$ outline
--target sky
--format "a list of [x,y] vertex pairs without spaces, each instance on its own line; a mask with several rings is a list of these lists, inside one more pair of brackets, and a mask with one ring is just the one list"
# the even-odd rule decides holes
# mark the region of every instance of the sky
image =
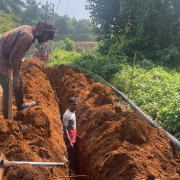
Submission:
[[[58,9],[57,8],[59,1],[59,0],[36,0],[37,3],[41,2],[41,3],[45,5],[47,1],[48,1],[48,5],[49,3],[53,3],[55,8],[54,8],[56,13],[56,8],[57,10],[58,15],[62,16],[67,15],[72,18],[73,17],[75,17],[77,20],[82,19],[89,19],[89,12],[86,10],[85,9],[86,0],[60,0],[60,2]],[[22,0],[25,2],[26,2],[26,0]],[[69,7],[68,5],[69,3]]]

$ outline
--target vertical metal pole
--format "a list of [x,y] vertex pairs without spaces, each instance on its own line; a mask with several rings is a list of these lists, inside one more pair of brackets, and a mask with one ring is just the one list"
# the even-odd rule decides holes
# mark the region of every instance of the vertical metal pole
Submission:
[[10,78],[9,80],[9,91],[8,106],[8,118],[9,120],[13,120],[13,82]]
[[[53,40],[51,40],[51,58],[53,55]],[[52,23],[54,26],[54,3],[53,6],[53,16]]]
[[53,56],[53,40],[51,40],[50,44],[51,42],[51,56]]

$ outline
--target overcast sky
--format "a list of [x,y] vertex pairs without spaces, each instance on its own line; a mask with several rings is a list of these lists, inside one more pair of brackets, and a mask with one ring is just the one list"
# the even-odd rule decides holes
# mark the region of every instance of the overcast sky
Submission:
[[[56,8],[59,16],[60,15],[65,15],[65,14],[72,18],[74,16],[77,20],[85,18],[86,19],[90,18],[89,17],[89,12],[86,10],[85,9],[86,0],[60,0],[60,6],[59,4],[58,10],[57,7],[59,2],[59,0],[36,0],[37,3],[41,2],[41,3],[45,5],[47,1],[49,2],[47,3],[53,3],[55,8],[54,8],[56,13]],[[22,0],[25,2],[26,2],[26,0]],[[69,3],[69,7],[68,5]]]

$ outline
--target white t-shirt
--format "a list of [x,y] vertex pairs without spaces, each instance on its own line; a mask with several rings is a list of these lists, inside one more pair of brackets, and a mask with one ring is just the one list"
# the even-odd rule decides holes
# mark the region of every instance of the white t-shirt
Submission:
[[63,128],[67,128],[70,139],[72,143],[75,143],[76,139],[76,117],[74,112],[72,112],[68,109],[67,109],[63,116]]
[[68,130],[72,130],[76,129],[76,117],[74,112],[72,112],[68,109],[67,109],[63,116],[63,127],[67,128]]

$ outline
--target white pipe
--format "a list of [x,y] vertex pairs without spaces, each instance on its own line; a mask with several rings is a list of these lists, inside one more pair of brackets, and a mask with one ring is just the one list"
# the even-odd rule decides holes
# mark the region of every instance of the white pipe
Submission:
[[4,159],[2,160],[1,160],[0,164],[0,168],[4,168],[15,165],[20,164],[26,164],[37,165],[52,166],[64,166],[64,163],[60,162],[32,162],[18,161],[9,161],[5,159]]
[[180,151],[180,142],[173,136],[169,133],[162,127],[159,125],[148,116],[137,106],[129,99],[121,92],[118,90],[116,88],[106,81],[101,77],[99,75],[95,74],[95,76],[96,76],[108,84],[112,89],[116,91],[116,93],[123,97],[130,105],[144,117],[152,126],[157,128],[158,129],[162,131],[164,130],[165,132],[166,137],[169,139],[170,139],[171,143]]

